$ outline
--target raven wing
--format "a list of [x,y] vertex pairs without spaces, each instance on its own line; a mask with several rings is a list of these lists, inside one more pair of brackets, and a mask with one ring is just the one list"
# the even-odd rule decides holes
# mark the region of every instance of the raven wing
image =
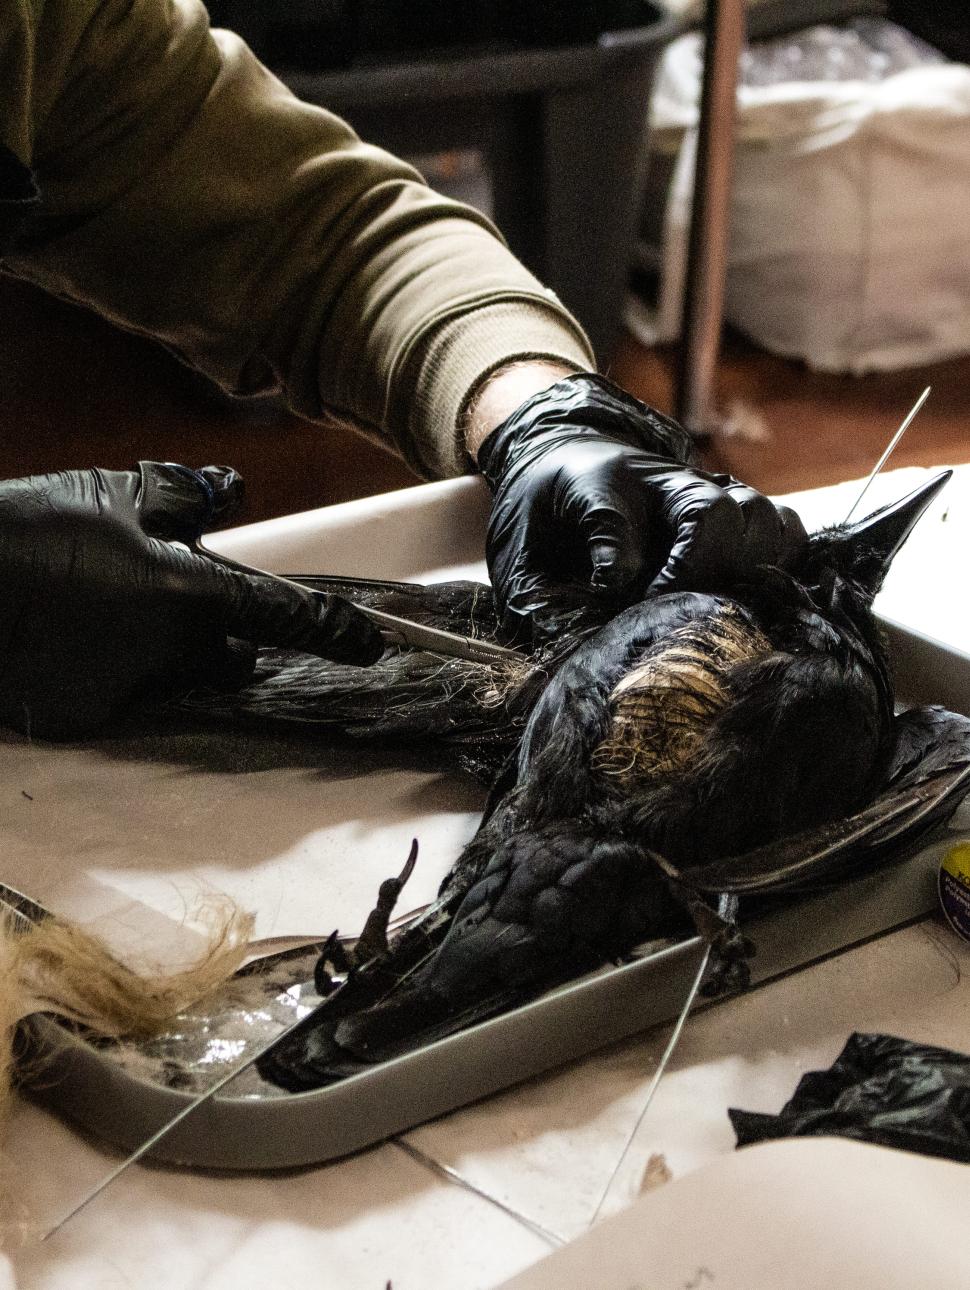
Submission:
[[951,815],[970,787],[970,718],[935,707],[908,710],[895,719],[895,748],[881,787],[864,808],[845,817],[739,855],[723,858],[702,866],[676,867],[660,856],[657,860],[668,874],[696,892],[744,894],[808,891],[874,867],[888,858],[898,858]]

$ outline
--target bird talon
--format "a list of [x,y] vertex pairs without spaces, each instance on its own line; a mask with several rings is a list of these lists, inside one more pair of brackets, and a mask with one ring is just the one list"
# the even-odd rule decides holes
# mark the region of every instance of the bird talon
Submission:
[[749,985],[751,975],[749,965],[743,960],[730,961],[718,958],[707,980],[701,988],[700,993],[707,998],[721,997],[743,992]]
[[418,853],[418,840],[413,838],[408,857],[400,874],[381,882],[375,906],[366,918],[365,925],[352,951],[352,965],[357,968],[388,953],[387,931],[390,919],[399,896],[415,867]]
[[352,965],[336,929],[330,935],[323,947],[314,969],[314,987],[320,998],[325,998],[335,991],[352,969]]

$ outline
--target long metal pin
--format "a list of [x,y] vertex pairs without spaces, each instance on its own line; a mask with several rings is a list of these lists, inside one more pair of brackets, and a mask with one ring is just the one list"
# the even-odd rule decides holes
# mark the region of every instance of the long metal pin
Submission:
[[561,1247],[567,1243],[565,1238],[554,1233],[471,1182],[451,1167],[443,1164],[427,1154],[402,1137],[396,1137],[389,1140],[389,1145],[393,1145],[438,1176],[485,1201],[511,1218],[554,1247]]
[[174,1128],[282,1041],[312,1014],[307,1013],[261,1046],[241,1063],[221,1077],[211,1086],[192,1100],[118,1165],[40,1237],[41,1242],[48,1240],[84,1209],[104,1191],[124,1172],[143,1157]]
[[874,480],[888,460],[931,392],[931,387],[927,386],[908,414],[879,459],[852,506],[842,522],[846,524],[859,505]]
[[669,1039],[651,1080],[644,1103],[604,1189],[588,1226],[595,1224],[611,1188],[650,1107],[659,1085],[681,1036],[683,1029],[700,987],[710,959],[713,946],[708,942],[693,981]]

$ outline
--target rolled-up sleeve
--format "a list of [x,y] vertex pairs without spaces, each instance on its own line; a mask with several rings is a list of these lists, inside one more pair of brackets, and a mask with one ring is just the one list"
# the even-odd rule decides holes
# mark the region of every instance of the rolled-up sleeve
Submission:
[[43,199],[4,265],[50,290],[85,303],[126,328],[151,334],[232,393],[282,392],[294,409],[311,420],[337,414],[387,439],[421,474],[456,474],[468,467],[457,426],[468,395],[488,372],[516,357],[542,357],[585,369],[594,363],[581,329],[557,300],[512,256],[483,215],[433,193],[407,164],[361,141],[340,118],[296,99],[232,33],[209,31],[205,9],[192,0],[46,0],[31,28],[33,58],[24,62],[30,157]]

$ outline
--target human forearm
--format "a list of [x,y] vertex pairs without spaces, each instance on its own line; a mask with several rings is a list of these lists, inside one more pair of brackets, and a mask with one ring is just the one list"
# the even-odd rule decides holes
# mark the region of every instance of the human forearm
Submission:
[[464,430],[466,447],[471,458],[477,461],[478,450],[488,435],[529,398],[578,369],[547,361],[535,360],[519,360],[499,369],[486,379],[469,404]]
[[203,11],[194,1],[44,0],[41,25],[49,51],[70,27],[69,47],[45,62],[64,74],[26,88],[25,102],[44,104],[45,115],[31,123],[36,144],[32,158],[45,200],[7,261],[14,270],[48,288],[87,303],[120,324],[151,333],[233,393],[282,391],[295,410],[312,419],[336,413],[390,439],[420,473],[437,477],[469,468],[457,420],[484,375],[512,359],[540,357],[581,369],[594,363],[581,332],[564,308],[509,253],[483,216],[432,193],[406,164],[361,143],[343,121],[294,99],[232,35],[207,33]]

